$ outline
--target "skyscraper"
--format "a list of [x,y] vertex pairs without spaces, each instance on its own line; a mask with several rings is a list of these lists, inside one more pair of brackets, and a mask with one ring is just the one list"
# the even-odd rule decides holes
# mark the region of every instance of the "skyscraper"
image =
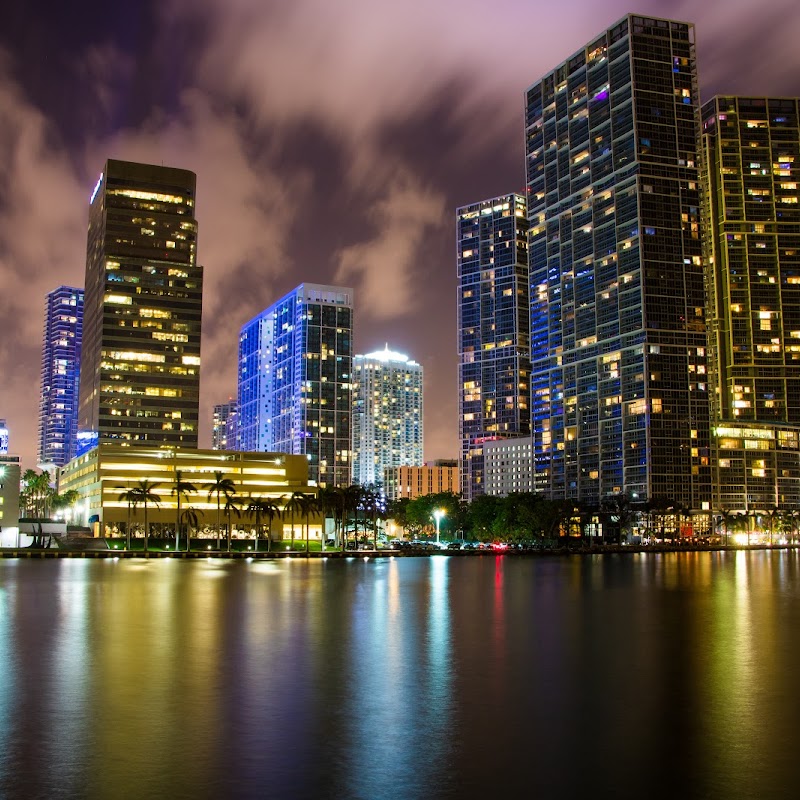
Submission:
[[797,99],[738,97],[718,97],[703,105],[703,185],[705,190],[704,225],[708,261],[709,385],[712,390],[712,442],[715,468],[714,510],[766,511],[800,504],[800,202],[800,110]]
[[352,468],[352,482],[364,485],[381,483],[385,486],[384,471],[390,468],[423,464],[423,367],[402,354],[389,351],[388,344],[384,350],[365,355],[356,355],[353,363]]
[[213,409],[212,440],[212,449],[219,450],[236,449],[236,431],[237,401],[231,399],[226,403],[215,405]]
[[79,452],[85,451],[99,440],[132,445],[197,447],[198,438],[202,268],[196,265],[195,174],[186,170],[109,160],[92,194],[89,219],[79,413]]
[[662,499],[696,510],[710,508],[709,412],[698,162],[699,113],[693,25],[687,23],[628,15],[531,86],[526,95],[526,154],[530,255],[533,434],[536,486],[551,496],[595,503],[608,495],[623,492],[638,500]]
[[528,270],[526,205],[523,196],[510,194],[458,208],[457,215],[459,394],[460,479],[462,496],[468,501],[483,493],[484,475],[483,443],[495,439],[529,434],[530,428],[529,386],[530,358]]
[[353,290],[348,288],[305,283],[299,286],[242,327],[239,348],[238,417],[238,448],[242,450],[271,451],[307,456],[309,464],[309,479],[321,486],[346,486],[350,479]]
[[38,464],[43,470],[63,466],[76,455],[76,442],[84,298],[84,291],[80,288],[61,286],[48,294],[46,300],[42,354],[39,429]]

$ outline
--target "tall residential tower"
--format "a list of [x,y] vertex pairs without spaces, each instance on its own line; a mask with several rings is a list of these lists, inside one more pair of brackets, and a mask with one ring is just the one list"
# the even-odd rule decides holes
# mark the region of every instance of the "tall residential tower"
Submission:
[[402,354],[389,351],[388,344],[384,350],[365,355],[355,355],[353,369],[353,411],[352,422],[353,438],[352,481],[361,485],[378,484],[386,485],[385,470],[403,466],[422,465],[423,455],[423,367]]
[[197,447],[198,438],[202,268],[196,265],[195,174],[186,170],[109,160],[92,194],[89,219],[79,413],[79,449],[80,453],[102,440],[128,445]]
[[526,203],[522,195],[510,194],[459,208],[457,214],[459,395],[460,478],[462,496],[469,501],[484,492],[484,469],[483,444],[494,439],[528,435],[530,429],[529,386],[530,360],[528,272]]
[[55,475],[53,467],[61,467],[75,456],[76,444],[78,403],[83,317],[84,291],[80,288],[61,286],[48,294],[46,300],[41,371],[38,461],[40,468],[49,470]]
[[551,497],[596,503],[610,494],[625,493],[635,500],[663,500],[695,510],[710,509],[709,411],[698,161],[699,112],[693,25],[682,22],[629,15],[594,39],[530,87],[526,96],[526,152],[530,256],[533,436],[536,484]]
[[714,510],[763,511],[800,504],[800,181],[800,111],[798,99],[739,97],[717,97],[703,105],[704,223],[708,260],[709,384],[712,389],[712,444],[714,452]]
[[242,450],[283,452],[308,457],[309,479],[321,486],[347,486],[350,480],[353,290],[346,288],[306,283],[299,286],[242,327],[239,346],[238,423],[237,448]]

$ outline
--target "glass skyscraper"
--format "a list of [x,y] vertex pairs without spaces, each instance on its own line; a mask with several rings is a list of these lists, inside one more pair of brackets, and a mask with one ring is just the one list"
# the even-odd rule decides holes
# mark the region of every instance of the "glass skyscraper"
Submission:
[[420,466],[423,460],[423,367],[403,354],[389,351],[388,345],[384,350],[365,355],[355,355],[353,368],[352,461],[352,481],[361,485],[378,484],[385,486],[385,469],[405,466]]
[[797,99],[750,97],[718,97],[703,105],[703,184],[705,189],[704,222],[709,267],[707,284],[710,370],[715,475],[714,510],[768,511],[776,507],[797,506],[800,500],[800,190],[800,110]]
[[307,283],[301,285],[244,325],[240,332],[238,395],[238,449],[305,455],[309,463],[309,479],[321,486],[347,486],[350,480],[353,295],[353,289]]
[[693,25],[682,22],[629,15],[601,34],[531,86],[526,93],[526,157],[530,263],[532,391],[532,424],[536,486],[550,496],[594,503],[609,495],[623,492],[638,501],[661,499],[694,510],[710,509],[709,378],[707,368],[698,157],[699,112]]
[[62,466],[75,456],[84,304],[84,289],[62,285],[48,294],[46,300],[42,351],[39,429],[38,464],[43,470]]
[[202,269],[196,263],[197,222],[194,217],[196,175],[184,170],[109,159],[92,195],[89,219],[79,413],[79,452],[84,452],[99,440],[131,445],[198,447]]
[[462,495],[467,501],[483,493],[484,475],[483,443],[496,439],[529,434],[530,429],[529,386],[530,358],[527,233],[526,200],[518,194],[509,194],[459,208],[457,213],[459,398],[460,478]]

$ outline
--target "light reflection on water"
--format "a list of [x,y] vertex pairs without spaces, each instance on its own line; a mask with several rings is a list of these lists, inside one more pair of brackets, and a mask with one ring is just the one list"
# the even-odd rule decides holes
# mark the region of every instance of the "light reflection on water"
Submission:
[[654,786],[670,797],[778,798],[800,796],[794,748],[800,689],[794,675],[800,656],[800,557],[793,551],[524,559],[497,557],[290,562],[29,560],[0,560],[0,798],[367,798],[651,796]]

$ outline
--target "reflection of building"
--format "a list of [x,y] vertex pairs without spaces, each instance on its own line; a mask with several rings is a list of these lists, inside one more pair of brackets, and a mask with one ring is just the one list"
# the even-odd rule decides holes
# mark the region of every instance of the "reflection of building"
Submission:
[[352,420],[353,436],[352,481],[363,485],[383,483],[385,469],[422,463],[423,456],[423,367],[402,354],[390,352],[387,345],[386,350],[364,355],[356,355],[353,364],[353,409]]
[[461,493],[468,501],[484,492],[483,443],[494,439],[527,434],[530,430],[529,385],[530,360],[527,228],[525,197],[510,194],[457,209],[459,396],[459,420]]
[[693,25],[630,15],[601,34],[527,89],[526,160],[530,238],[532,429],[537,487],[549,496],[596,503],[610,494],[624,492],[639,500],[665,498],[697,511],[710,508],[709,412],[697,138],[699,117]]
[[[217,503],[215,494],[209,500],[209,485],[214,482],[216,471],[233,481],[237,498],[246,502],[253,498],[271,499],[283,505],[286,498],[296,491],[314,495],[316,490],[308,485],[308,466],[305,457],[271,453],[249,453],[181,448],[172,449],[139,447],[135,449],[112,444],[103,444],[74,459],[60,471],[59,488],[62,493],[75,488],[80,494],[88,520],[96,518],[100,525],[100,535],[111,535],[113,528],[128,520],[128,505],[120,496],[143,480],[153,481],[160,506],[148,506],[148,520],[174,530],[177,510],[175,494],[176,471],[181,471],[181,480],[192,484],[197,489],[181,498],[181,509],[191,508],[199,513],[201,526],[216,527]],[[140,505],[136,518],[141,524],[143,520],[143,511]],[[276,517],[274,530],[279,530],[279,521]]]
[[226,403],[215,405],[213,409],[212,449],[219,450],[236,449],[236,433],[237,401],[231,399]]
[[243,450],[282,452],[307,456],[310,480],[322,486],[347,486],[350,480],[353,289],[303,283],[242,327],[239,346],[238,431],[237,448]]
[[38,461],[41,468],[46,469],[63,465],[75,456],[84,296],[83,289],[66,286],[62,286],[47,294],[42,353]]
[[797,99],[717,97],[703,106],[705,225],[709,268],[707,284],[710,370],[715,477],[714,484],[714,508],[753,511],[800,504],[800,210],[800,112]]
[[89,218],[79,410],[79,452],[84,452],[97,441],[113,441],[132,445],[197,447],[198,431],[202,271],[196,264],[195,174],[184,170],[109,160],[92,196]]
[[445,492],[451,492],[455,494],[459,493],[459,469],[453,461],[442,464],[435,462],[424,466],[404,466],[388,468],[384,473],[384,482],[386,496],[390,500],[396,500],[404,498],[412,499],[420,496]]
[[513,492],[534,492],[533,457],[533,441],[531,436],[498,440],[486,443],[484,447],[484,456],[486,477],[485,486],[485,494],[505,496]]

